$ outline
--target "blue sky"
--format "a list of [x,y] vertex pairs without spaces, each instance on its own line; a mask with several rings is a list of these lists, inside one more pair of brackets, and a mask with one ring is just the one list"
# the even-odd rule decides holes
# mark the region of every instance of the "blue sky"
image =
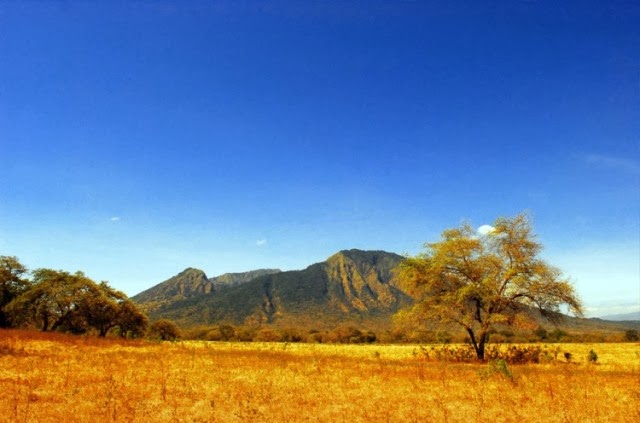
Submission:
[[242,2],[234,1],[132,1],[80,2],[0,1],[0,255],[15,255],[31,268],[48,267],[83,272],[133,295],[191,266],[202,268],[209,276],[264,267],[299,269],[349,247],[416,254],[424,242],[436,241],[441,231],[467,220],[478,226],[528,209],[546,258],[571,277],[592,316],[640,309],[640,5],[632,1],[526,2],[391,1]]

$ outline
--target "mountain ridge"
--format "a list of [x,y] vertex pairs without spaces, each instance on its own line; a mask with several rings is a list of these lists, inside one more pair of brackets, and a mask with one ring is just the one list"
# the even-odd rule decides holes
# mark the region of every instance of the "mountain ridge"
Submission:
[[242,284],[262,275],[282,272],[278,269],[259,269],[245,272],[231,273],[225,273],[221,275],[209,278],[203,270],[195,268],[189,267],[176,275],[152,287],[137,294],[130,298],[135,302],[141,304],[146,304],[147,311],[155,309],[169,303],[178,301],[197,296],[209,295],[221,289]]
[[185,326],[213,324],[224,322],[239,324],[248,322],[267,323],[298,324],[302,321],[314,320],[317,325],[341,323],[348,320],[360,322],[379,319],[388,319],[402,307],[411,304],[412,300],[398,287],[394,270],[405,257],[384,251],[368,251],[353,249],[338,251],[323,262],[315,263],[302,270],[280,271],[269,269],[242,273],[241,282],[226,283],[207,278],[203,271],[191,268],[131,298],[146,309],[152,319],[169,318]]

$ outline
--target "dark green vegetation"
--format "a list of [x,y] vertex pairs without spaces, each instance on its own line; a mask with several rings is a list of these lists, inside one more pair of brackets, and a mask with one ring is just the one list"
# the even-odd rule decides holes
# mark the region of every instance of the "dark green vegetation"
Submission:
[[112,288],[105,282],[97,283],[88,278],[82,272],[71,273],[49,269],[38,269],[31,272],[32,278],[27,280],[27,269],[14,257],[0,256],[0,285],[2,289],[1,318],[0,327],[19,327],[34,328],[44,331],[59,331],[79,334],[93,332],[104,338],[109,331],[116,331],[120,337],[138,337],[144,334],[147,324],[147,318],[125,294]]

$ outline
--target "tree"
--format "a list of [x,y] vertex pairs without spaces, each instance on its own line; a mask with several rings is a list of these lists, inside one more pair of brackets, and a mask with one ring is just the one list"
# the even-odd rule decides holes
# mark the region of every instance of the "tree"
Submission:
[[640,340],[640,336],[638,332],[638,330],[632,329],[625,331],[624,340],[627,341],[636,341]]
[[25,325],[34,325],[44,331],[55,330],[66,325],[70,331],[76,332],[82,330],[83,323],[79,321],[77,311],[84,296],[95,288],[95,283],[81,272],[71,274],[67,272],[48,269],[38,269],[33,272],[33,282],[30,288],[24,292],[5,307],[5,311],[12,316],[13,321]]
[[3,308],[29,287],[29,282],[23,277],[27,272],[26,267],[22,265],[16,257],[8,256],[0,256],[0,328],[5,328],[9,326],[9,322],[6,314]]
[[120,331],[120,336],[124,338],[130,337],[131,338],[135,338],[142,337],[145,333],[148,323],[148,318],[131,300],[127,299],[120,303],[120,311],[117,320],[117,325]]
[[165,319],[161,319],[152,323],[149,329],[149,337],[154,339],[163,340],[163,341],[168,340],[173,341],[180,338],[181,334],[179,329],[177,325],[173,322],[169,320]]
[[561,318],[560,307],[566,305],[569,311],[578,316],[582,316],[582,305],[571,284],[563,278],[559,270],[537,257],[542,247],[535,240],[527,215],[521,214],[513,218],[498,218],[491,229],[483,234],[478,234],[469,224],[443,231],[441,241],[425,245],[426,252],[414,257],[408,257],[400,266],[400,280],[410,294],[417,300],[414,310],[426,318],[462,326],[468,335],[479,360],[484,360],[485,345],[488,340],[490,329],[497,324],[514,324],[518,318],[527,317],[535,309],[552,322],[557,323]]
[[120,327],[120,335],[124,337],[128,334],[132,336],[139,336],[143,333],[147,323],[146,316],[141,312],[137,308],[127,297],[124,293],[113,288],[106,282],[103,281],[99,284],[94,284],[82,297],[79,301],[77,312],[85,320],[87,325],[95,329],[100,337],[105,337],[110,330],[116,327]]
[[104,337],[111,329],[119,326],[121,335],[141,336],[147,325],[146,316],[129,300],[125,294],[113,288],[106,282],[96,283],[81,272],[71,273],[47,269],[39,269],[33,272],[33,284],[9,303],[5,309],[14,322],[26,326],[35,326],[44,331],[58,330],[75,333],[84,333],[94,328],[100,337]]

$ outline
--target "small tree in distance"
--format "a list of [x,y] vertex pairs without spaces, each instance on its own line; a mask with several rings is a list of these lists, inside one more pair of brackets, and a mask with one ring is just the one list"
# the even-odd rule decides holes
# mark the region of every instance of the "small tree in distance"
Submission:
[[153,339],[165,341],[165,340],[172,341],[176,340],[181,337],[181,332],[177,325],[173,322],[167,319],[162,319],[154,322],[150,325],[149,330],[148,336]]
[[425,244],[426,252],[415,257],[409,257],[401,264],[399,274],[401,283],[416,300],[414,311],[424,318],[459,325],[467,332],[478,359],[483,361],[490,330],[496,324],[513,324],[518,316],[527,316],[534,308],[555,324],[562,316],[559,306],[566,305],[574,315],[582,316],[582,305],[571,284],[563,278],[560,270],[537,258],[542,246],[535,241],[529,221],[525,213],[512,218],[498,218],[491,229],[484,234],[479,234],[467,223],[458,228],[445,230],[439,242]]

